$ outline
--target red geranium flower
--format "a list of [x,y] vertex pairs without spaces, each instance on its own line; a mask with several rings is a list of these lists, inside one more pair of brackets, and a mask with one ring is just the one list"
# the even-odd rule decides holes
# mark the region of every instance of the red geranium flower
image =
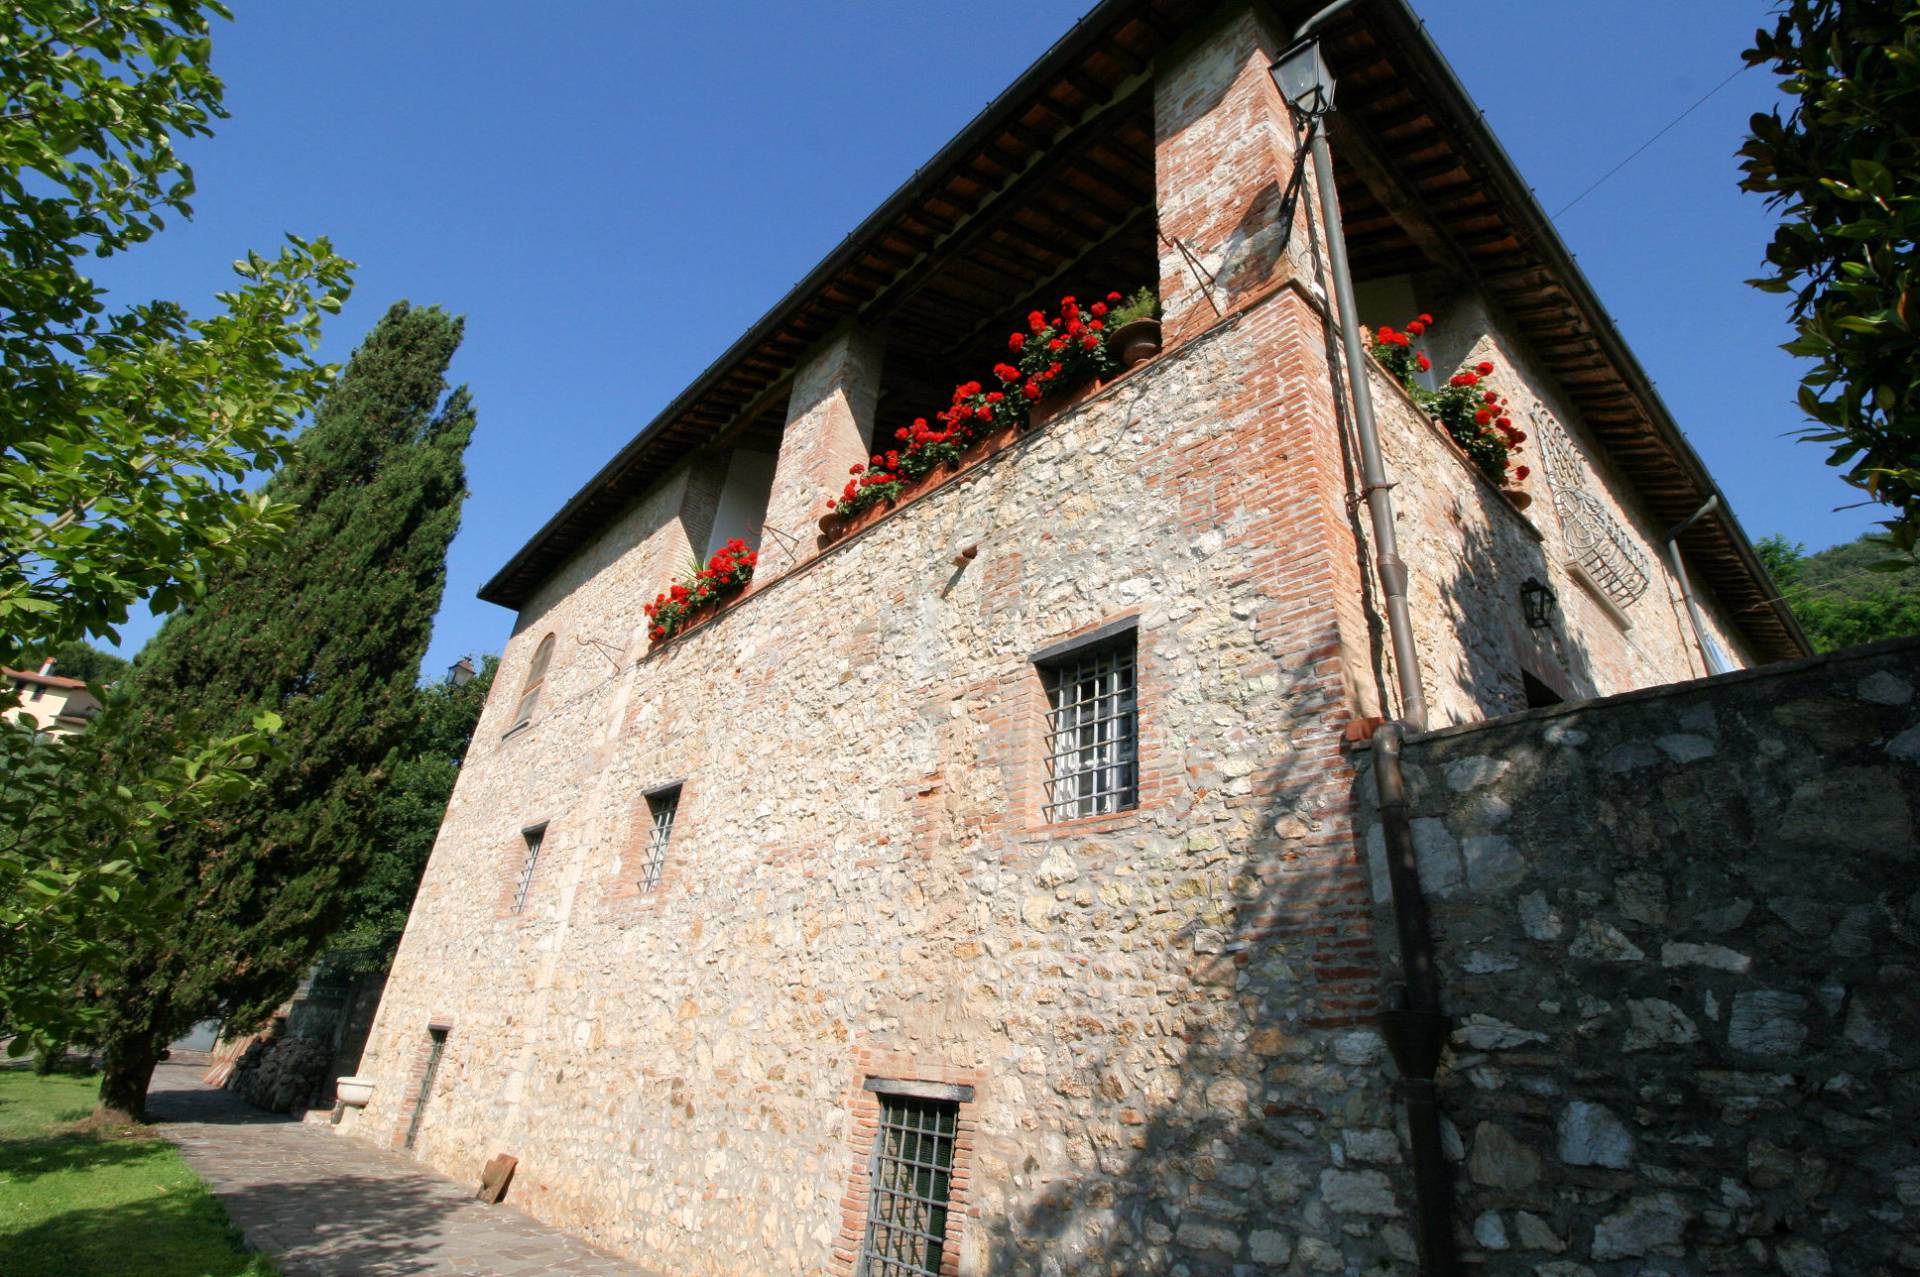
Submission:
[[1043,391],[1038,381],[1029,379],[1023,387],[1023,393],[1028,400],[1037,400],[1042,397]]
[[1092,333],[1088,333],[1082,339],[1082,344],[1084,348],[1091,350],[1098,349],[1100,345],[1100,339]]
[[1047,325],[1046,318],[1042,312],[1037,310],[1029,313],[1028,321],[1031,329],[1036,332],[1044,329]]
[[1432,326],[1434,321],[1431,315],[1423,313],[1418,316],[1418,321],[1425,326]]
[[1431,361],[1425,352],[1421,352],[1416,357],[1417,365],[1422,372],[1431,370]]
[[1089,308],[1095,317],[1104,317],[1107,312],[1107,305],[1103,302],[1096,302]]
[[1478,384],[1479,379],[1473,372],[1464,372],[1454,375],[1450,380],[1450,384],[1454,386],[1472,386]]
[[1025,344],[1026,336],[1024,333],[1016,332],[1010,335],[1009,342],[1009,349],[1017,353],[1022,350]]
[[1494,369],[1493,363],[1486,361],[1482,361],[1475,366],[1475,371],[1482,375],[1489,375]]
[[1523,481],[1529,476],[1531,472],[1529,467],[1524,465],[1517,467],[1514,471],[1514,478],[1518,481]]

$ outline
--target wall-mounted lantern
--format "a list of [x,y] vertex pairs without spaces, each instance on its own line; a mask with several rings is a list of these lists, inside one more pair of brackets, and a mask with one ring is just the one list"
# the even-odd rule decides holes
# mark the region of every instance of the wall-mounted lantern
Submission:
[[1543,629],[1550,626],[1553,610],[1557,603],[1557,596],[1547,585],[1536,578],[1529,577],[1522,585],[1520,590],[1526,624],[1533,629]]
[[1270,73],[1289,108],[1303,121],[1321,118],[1334,109],[1334,79],[1322,56],[1318,39],[1311,39],[1294,46],[1270,67]]
[[475,677],[478,672],[469,657],[463,656],[449,667],[445,681],[451,687],[457,689],[463,687]]

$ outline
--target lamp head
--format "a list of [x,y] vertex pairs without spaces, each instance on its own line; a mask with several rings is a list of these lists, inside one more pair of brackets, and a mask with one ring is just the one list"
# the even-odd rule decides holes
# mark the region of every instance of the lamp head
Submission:
[[1547,585],[1536,578],[1529,577],[1522,585],[1520,590],[1524,615],[1529,628],[1542,629],[1551,625],[1552,611],[1557,602],[1557,596]]
[[1334,110],[1335,81],[1322,56],[1319,40],[1313,37],[1296,45],[1281,56],[1269,69],[1283,99],[1296,115],[1304,119],[1316,119]]

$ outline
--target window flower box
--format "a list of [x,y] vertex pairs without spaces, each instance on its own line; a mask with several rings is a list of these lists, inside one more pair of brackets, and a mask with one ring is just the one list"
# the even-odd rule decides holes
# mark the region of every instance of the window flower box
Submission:
[[1382,325],[1373,335],[1368,348],[1375,361],[1401,384],[1415,404],[1436,422],[1473,465],[1521,511],[1531,503],[1531,495],[1515,487],[1530,475],[1529,466],[1513,466],[1511,459],[1528,437],[1512,423],[1509,403],[1488,383],[1495,364],[1484,360],[1458,369],[1440,389],[1427,390],[1416,378],[1433,367],[1426,352],[1413,350],[1412,341],[1434,325],[1433,317],[1422,313],[1401,331]]
[[826,497],[827,513],[820,521],[821,548],[870,525],[894,506],[1011,443],[1020,430],[1044,423],[1081,401],[1123,365],[1108,323],[1124,319],[1135,328],[1127,354],[1137,362],[1157,350],[1157,297],[1144,287],[1130,299],[1115,291],[1083,308],[1073,296],[1062,297],[1057,315],[1031,311],[1025,329],[1013,332],[1007,340],[1008,357],[993,367],[990,381],[967,381],[955,387],[949,406],[935,415],[933,425],[924,417],[892,432],[895,445],[850,468],[850,478],[840,492]]

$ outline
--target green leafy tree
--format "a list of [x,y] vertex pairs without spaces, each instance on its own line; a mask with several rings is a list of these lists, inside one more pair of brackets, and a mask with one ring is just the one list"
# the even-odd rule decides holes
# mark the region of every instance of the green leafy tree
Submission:
[[55,646],[49,654],[55,663],[54,672],[59,675],[101,685],[111,684],[121,678],[130,668],[130,662],[116,654],[101,649],[83,640],[72,640]]
[[[189,207],[193,175],[172,149],[176,140],[204,136],[223,113],[221,82],[210,72],[210,19],[225,9],[188,0],[23,0],[0,7],[0,665],[30,667],[85,635],[109,637],[141,600],[163,611],[195,596],[208,576],[272,542],[288,523],[286,503],[247,491],[247,480],[274,466],[333,370],[312,360],[323,314],[337,310],[348,289],[348,266],[322,241],[291,240],[274,259],[251,254],[236,264],[237,282],[204,318],[163,300],[113,310],[83,264],[129,251]],[[18,1049],[84,1032],[91,1008],[72,992],[117,955],[119,938],[168,903],[143,883],[161,831],[204,819],[207,805],[229,796],[264,747],[251,714],[212,738],[149,736],[136,752],[107,752],[125,701],[111,697],[89,733],[54,750],[24,727],[0,723],[0,1020]]]
[[266,495],[301,510],[283,546],[220,572],[202,597],[173,615],[137,658],[131,683],[140,734],[220,733],[265,704],[284,717],[279,756],[263,763],[261,788],[222,804],[213,826],[179,830],[166,840],[163,885],[185,908],[131,945],[123,969],[105,987],[103,1109],[120,1116],[139,1116],[151,1072],[166,1044],[198,1020],[215,1017],[240,1030],[261,1021],[288,995],[338,925],[377,843],[370,819],[403,758],[419,712],[415,682],[443,591],[446,554],[465,494],[463,455],[475,421],[465,388],[448,393],[444,374],[461,338],[462,322],[438,310],[399,303],[387,312],[350,361]]
[[1912,0],[1786,0],[1772,31],[1761,29],[1744,57],[1750,65],[1772,64],[1795,103],[1785,120],[1776,111],[1752,117],[1750,137],[1742,148],[1743,189],[1765,194],[1784,216],[1767,251],[1769,273],[1753,282],[1759,288],[1791,295],[1796,337],[1784,349],[1814,361],[1799,390],[1800,406],[1816,424],[1803,437],[1832,446],[1828,461],[1851,483],[1894,512],[1887,525],[1893,544],[1911,555],[1920,541],[1920,300],[1920,128],[1920,4]]
[[1776,534],[1763,539],[1756,547],[1767,570],[1819,653],[1892,638],[1920,635],[1920,579],[1912,573],[1888,574],[1883,541],[1868,536],[1809,555],[1802,546]]
[[416,689],[415,728],[378,799],[369,822],[373,843],[366,867],[350,890],[346,921],[330,943],[332,949],[358,951],[357,969],[383,968],[407,919],[469,742],[477,725],[498,666],[498,657],[484,656],[476,675],[461,687],[446,681]]

